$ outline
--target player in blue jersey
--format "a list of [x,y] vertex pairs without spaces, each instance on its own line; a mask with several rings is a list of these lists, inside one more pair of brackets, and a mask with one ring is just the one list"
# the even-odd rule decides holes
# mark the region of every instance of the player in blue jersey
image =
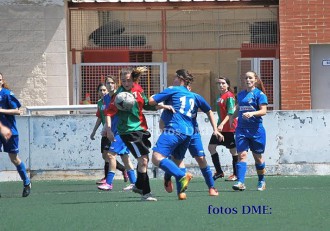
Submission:
[[192,121],[192,111],[194,107],[195,97],[186,87],[193,81],[193,76],[185,70],[177,70],[174,81],[178,81],[180,82],[179,86],[170,87],[159,93],[150,97],[149,102],[150,105],[156,105],[161,102],[165,101],[170,105],[171,105],[175,113],[173,113],[163,121],[166,121],[164,129],[162,133],[158,139],[156,144],[153,148],[152,163],[163,170],[168,174],[174,176],[179,185],[178,192],[179,192],[178,197],[180,201],[186,199],[184,192],[187,188],[192,176],[190,173],[186,173],[179,168],[172,160],[168,159],[177,147],[181,148],[181,153],[176,153],[183,156],[175,156],[175,158],[181,160],[189,145],[190,139],[194,132],[194,127]]
[[259,76],[254,71],[248,71],[245,75],[246,90],[241,91],[237,96],[238,105],[237,106],[233,116],[232,115],[231,120],[238,116],[238,124],[236,130],[236,146],[239,157],[237,165],[237,174],[238,182],[233,187],[234,190],[244,191],[246,188],[244,184],[247,167],[247,156],[249,148],[252,151],[258,176],[258,185],[257,187],[258,191],[262,191],[266,189],[265,176],[265,162],[262,156],[265,150],[266,140],[266,133],[262,123],[262,116],[266,115],[268,102],[262,82]]
[[[102,155],[105,161],[105,178],[101,180],[98,184],[99,184],[98,189],[107,191],[112,190],[112,184],[116,169],[120,170],[123,174],[125,183],[127,181],[125,177],[129,178],[131,184],[123,189],[125,190],[123,191],[130,190],[136,179],[133,166],[128,156],[129,152],[125,144],[123,143],[118,134],[115,142],[112,142],[103,134],[101,141],[101,149]],[[90,137],[94,139],[95,134],[100,124],[105,125],[105,117],[104,112],[110,103],[112,95],[113,95],[116,89],[115,78],[112,76],[107,76],[105,79],[105,84],[101,83],[98,87],[99,94],[101,95],[101,99],[98,102],[98,109],[96,115],[98,118],[96,122],[92,133]],[[116,133],[117,119],[113,117],[113,132]],[[116,158],[117,153],[120,156],[125,165],[125,167],[118,162]],[[127,168],[127,173],[125,168]]]
[[19,136],[18,131],[16,125],[15,115],[20,115],[20,110],[21,104],[15,96],[12,91],[10,91],[8,86],[5,82],[2,74],[0,72],[0,122],[11,130],[12,135],[7,141],[1,136],[0,143],[0,147],[3,147],[3,151],[8,153],[11,161],[15,166],[23,182],[23,191],[22,196],[25,197],[29,196],[31,189],[31,182],[26,170],[25,164],[22,162],[18,156],[19,150]]
[[[218,196],[218,192],[214,185],[214,180],[212,176],[212,172],[206,160],[198,125],[197,120],[197,113],[199,108],[205,113],[206,113],[213,129],[213,135],[221,141],[223,138],[222,133],[218,132],[215,119],[212,111],[210,106],[203,97],[195,93],[194,94],[196,98],[195,105],[193,111],[193,115],[194,133],[191,138],[188,149],[193,158],[195,159],[199,166],[205,181],[209,189],[209,196]],[[171,176],[165,173],[164,178],[164,184],[165,190],[169,193],[173,191],[173,186],[171,180]],[[172,112],[169,110],[164,110],[161,116],[161,122],[165,125],[167,123],[166,119],[172,115],[165,115]],[[179,168],[186,173],[186,169],[183,161],[175,159],[175,157],[170,157],[174,162],[179,165]],[[175,153],[180,152],[180,148],[176,148],[173,153],[173,156],[179,156]],[[162,130],[163,125],[160,125]]]

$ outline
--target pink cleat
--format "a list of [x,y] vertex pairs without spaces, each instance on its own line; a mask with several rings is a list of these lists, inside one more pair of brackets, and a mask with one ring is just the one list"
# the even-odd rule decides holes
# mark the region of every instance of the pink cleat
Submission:
[[107,191],[111,191],[113,187],[112,184],[109,184],[105,183],[103,184],[98,186],[99,191],[100,190]]

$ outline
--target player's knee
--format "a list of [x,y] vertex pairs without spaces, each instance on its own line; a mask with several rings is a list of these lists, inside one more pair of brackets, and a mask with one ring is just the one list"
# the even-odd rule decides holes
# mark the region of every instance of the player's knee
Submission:
[[152,163],[156,166],[158,167],[161,160],[161,155],[159,153],[155,152],[152,154]]
[[214,154],[216,151],[216,146],[212,145],[208,145],[208,151],[212,154]]

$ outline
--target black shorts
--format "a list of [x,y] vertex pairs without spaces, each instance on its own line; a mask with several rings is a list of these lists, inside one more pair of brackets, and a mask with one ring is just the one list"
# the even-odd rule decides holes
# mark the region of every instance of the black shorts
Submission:
[[149,150],[151,147],[151,143],[148,139],[152,136],[151,135],[148,131],[140,130],[141,131],[136,131],[125,134],[120,135],[121,138],[135,158],[136,158],[140,157],[144,155],[148,155],[150,151]]
[[111,141],[106,137],[102,137],[101,140],[101,152],[102,154],[105,150],[108,151],[111,145]]
[[213,134],[212,135],[209,142],[209,145],[220,145],[224,146],[228,149],[231,149],[236,147],[235,141],[234,132],[221,132],[221,133],[224,137],[224,141],[222,141],[220,142],[217,137]]

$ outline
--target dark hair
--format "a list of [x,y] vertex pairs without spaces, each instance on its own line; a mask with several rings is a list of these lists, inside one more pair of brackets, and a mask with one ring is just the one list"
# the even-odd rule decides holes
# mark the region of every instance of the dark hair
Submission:
[[[2,88],[9,89],[10,90],[9,86],[4,79],[2,81]],[[0,71],[0,75],[2,76],[3,79],[4,78],[2,73]]]
[[101,87],[105,86],[103,87],[107,87],[106,86],[104,83],[100,83],[97,88],[97,91],[99,91]]
[[231,84],[229,79],[225,77],[221,76],[219,76],[217,80],[221,80],[219,79],[225,80],[226,84],[227,82],[228,88],[227,90],[233,93],[234,93],[233,89],[231,88]]
[[260,90],[265,94],[266,94],[266,93],[263,83],[261,79],[257,74],[256,72],[252,71],[248,71],[247,73],[246,71],[246,75],[248,73],[252,73],[257,80],[256,85],[256,87]]
[[177,77],[181,79],[185,82],[185,86],[187,86],[193,82],[194,78],[187,70],[183,69],[180,69],[176,71],[176,73]]

